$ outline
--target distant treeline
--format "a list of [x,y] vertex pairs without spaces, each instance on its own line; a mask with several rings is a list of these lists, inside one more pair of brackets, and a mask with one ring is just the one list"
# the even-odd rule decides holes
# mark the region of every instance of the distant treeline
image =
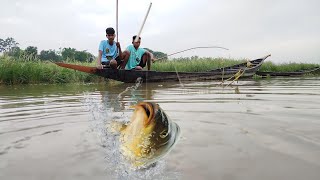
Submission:
[[[63,61],[70,60],[82,62],[92,62],[96,57],[92,54],[86,51],[87,50],[80,51],[70,47],[66,48],[59,48],[59,50],[51,50],[53,49],[39,51],[41,52],[39,54],[38,49],[38,48],[34,46],[29,46],[25,49],[24,50],[19,47],[19,43],[13,38],[9,37],[5,39],[0,39],[0,53],[3,53],[4,55],[13,57],[17,60],[21,59],[26,60],[40,60],[44,61],[48,60],[53,61]],[[162,58],[167,59],[167,54],[161,52],[150,50],[152,49],[144,48],[147,50],[153,53],[156,58]]]
[[2,39],[0,37],[0,53],[2,53],[5,55],[13,57],[16,59],[31,60],[44,60],[42,61],[49,60],[54,61],[71,60],[75,60],[81,62],[90,62],[94,60],[95,56],[88,52],[84,50],[85,51],[80,51],[73,48],[67,47],[69,48],[60,48],[58,51],[50,49],[48,50],[43,50],[38,53],[38,48],[34,46],[29,46],[25,49],[24,50],[19,47],[19,43],[17,42],[16,42],[14,38],[8,37],[10,38]]
[[165,61],[168,60],[168,55],[165,53],[158,51],[154,51],[148,48],[143,48],[150,52],[156,57],[154,58],[161,58],[160,62],[161,61]]

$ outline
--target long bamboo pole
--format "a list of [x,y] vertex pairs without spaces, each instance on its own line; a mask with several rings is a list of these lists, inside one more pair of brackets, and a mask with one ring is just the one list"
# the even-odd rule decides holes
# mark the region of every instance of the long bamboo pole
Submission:
[[148,10],[143,22],[139,31],[134,41],[137,42],[138,41],[140,36],[145,23],[151,8],[152,4],[151,2],[148,9]]
[[118,0],[116,0],[116,31],[117,43],[118,41],[118,35],[119,37],[118,30]]

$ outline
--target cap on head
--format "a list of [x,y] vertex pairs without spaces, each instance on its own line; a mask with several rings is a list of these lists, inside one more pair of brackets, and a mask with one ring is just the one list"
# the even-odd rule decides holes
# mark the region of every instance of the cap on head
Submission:
[[[134,42],[137,36],[136,34],[135,37],[134,35],[132,41]],[[141,37],[139,37],[139,40],[141,40]]]
[[106,34],[115,34],[115,30],[111,27],[110,27],[106,29]]

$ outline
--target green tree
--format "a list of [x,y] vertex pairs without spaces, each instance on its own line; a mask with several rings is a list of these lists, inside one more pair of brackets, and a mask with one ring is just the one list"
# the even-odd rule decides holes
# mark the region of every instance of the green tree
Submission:
[[25,50],[25,54],[29,56],[36,56],[38,53],[37,47],[33,46],[28,46]]
[[0,53],[4,52],[6,47],[5,40],[4,40],[0,38]]
[[84,62],[90,62],[93,58],[94,56],[90,53],[85,50],[83,51],[78,51],[74,48],[70,48],[71,47],[67,48],[63,48],[61,52],[62,57],[64,60],[68,59]]
[[78,61],[85,62],[90,62],[92,60],[93,56],[93,55],[85,50],[83,51],[76,51],[75,55],[75,59]]
[[54,50],[48,49],[50,50],[43,50],[40,52],[39,59],[44,60],[48,60],[57,61],[61,59],[59,55],[57,54],[55,50]]
[[23,54],[23,50],[20,49],[20,47],[12,47],[10,51],[6,54],[8,54],[8,56],[12,56],[13,57],[18,58]]
[[62,57],[64,60],[68,59],[75,60],[76,49],[74,48],[70,48],[71,47],[67,48],[63,48],[61,52]]
[[17,47],[17,45],[20,43],[18,43],[13,39],[15,38],[9,37],[5,39],[6,40],[0,38],[0,53],[3,52],[8,52],[12,50],[12,48]]
[[90,58],[88,57],[88,53],[85,51],[76,51],[75,54],[75,59],[78,61],[84,62],[88,60],[86,59]]
[[156,51],[153,53],[156,58],[162,58],[162,60],[167,60],[168,59],[168,55],[165,53],[157,51]]
[[152,53],[154,52],[154,51],[148,48],[143,48],[146,50]]
[[163,60],[167,60],[168,59],[168,55],[165,53],[158,51],[154,51],[148,48],[143,48],[150,52],[156,57],[154,58],[161,58]]

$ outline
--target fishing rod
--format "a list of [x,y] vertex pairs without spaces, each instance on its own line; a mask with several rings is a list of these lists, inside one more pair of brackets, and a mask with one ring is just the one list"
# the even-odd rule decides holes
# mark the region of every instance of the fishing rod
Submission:
[[212,48],[221,49],[228,50],[230,49],[218,46],[208,46],[204,47],[195,47],[187,49],[173,53],[166,56],[164,56],[160,58],[159,57],[156,61],[167,58],[169,56],[170,56],[181,53],[187,51],[195,49],[205,49]]
[[116,33],[117,43],[118,41],[118,0],[116,0]]

